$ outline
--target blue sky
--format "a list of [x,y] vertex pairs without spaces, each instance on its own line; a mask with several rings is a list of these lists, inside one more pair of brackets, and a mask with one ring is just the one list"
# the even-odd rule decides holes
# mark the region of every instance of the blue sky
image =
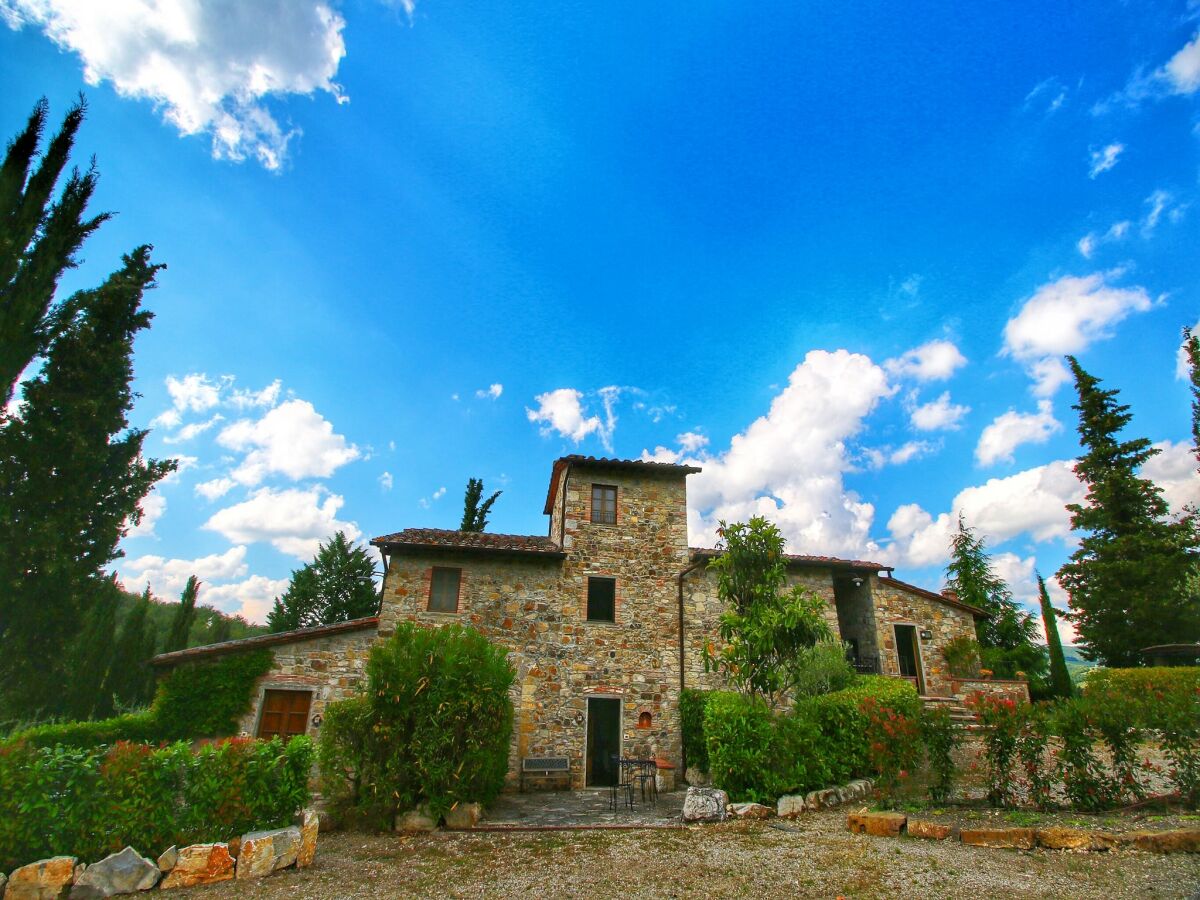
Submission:
[[319,541],[341,526],[361,539],[415,525],[456,527],[468,476],[502,490],[491,530],[544,534],[543,500],[552,459],[567,452],[699,461],[689,511],[693,543],[711,543],[714,521],[764,513],[781,523],[794,551],[875,558],[925,587],[940,587],[948,533],[958,510],[983,531],[1018,596],[1032,598],[1032,570],[1053,573],[1073,547],[1064,504],[1080,496],[1070,465],[1078,449],[1061,355],[1070,351],[1133,406],[1133,431],[1163,446],[1150,471],[1176,506],[1200,496],[1190,445],[1188,393],[1176,370],[1179,332],[1200,314],[1200,5],[1110,3],[1051,12],[1043,3],[883,9],[861,2],[821,11],[785,3],[632,5],[273,0],[105,5],[78,0],[0,0],[0,123],[11,136],[43,94],[58,118],[81,89],[90,103],[76,158],[95,154],[102,175],[95,206],[120,213],[91,240],[67,288],[95,283],[142,241],[168,266],[149,302],[157,319],[138,344],[135,424],[151,428],[147,451],[182,458],[181,472],[156,490],[117,567],[127,584],[172,596],[193,571],[205,582],[201,600],[258,619]]

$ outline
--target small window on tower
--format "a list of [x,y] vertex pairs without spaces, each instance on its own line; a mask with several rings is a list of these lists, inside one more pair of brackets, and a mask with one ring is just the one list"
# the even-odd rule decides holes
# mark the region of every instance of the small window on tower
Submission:
[[592,621],[604,621],[611,622],[615,621],[615,579],[603,577],[588,577],[587,620]]
[[432,571],[428,604],[428,610],[434,612],[454,613],[458,611],[461,576],[461,568],[434,567]]
[[599,524],[616,524],[616,504],[617,488],[614,486],[594,484],[592,490],[592,511],[591,522]]

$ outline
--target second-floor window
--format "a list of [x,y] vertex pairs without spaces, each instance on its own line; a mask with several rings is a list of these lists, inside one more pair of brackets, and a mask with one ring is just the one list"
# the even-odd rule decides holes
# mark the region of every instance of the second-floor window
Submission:
[[428,610],[433,612],[454,613],[458,611],[460,587],[461,583],[461,568],[433,567],[432,572],[428,605]]
[[592,484],[592,509],[591,522],[599,524],[616,524],[616,505],[617,487],[608,485]]
[[615,622],[615,595],[616,579],[607,577],[587,577],[587,603],[586,618],[590,621],[598,621]]

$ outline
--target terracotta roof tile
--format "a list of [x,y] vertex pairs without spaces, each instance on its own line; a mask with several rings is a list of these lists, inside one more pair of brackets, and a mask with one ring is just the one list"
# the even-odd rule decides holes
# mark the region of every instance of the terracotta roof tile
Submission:
[[[787,563],[800,566],[824,566],[876,571],[892,571],[892,567],[875,562],[860,560],[845,559],[827,556],[802,555],[798,554],[785,554],[785,559]],[[711,559],[720,555],[722,551],[712,548],[690,548],[689,552],[693,560]]]
[[358,619],[284,632],[266,634],[160,654],[151,658],[151,665],[158,667],[166,667],[199,659],[324,637],[347,632],[378,627],[378,617],[367,617]]
[[950,606],[962,609],[969,612],[977,618],[990,618],[989,614],[984,610],[953,597],[931,591],[893,577],[890,577],[883,582],[919,596],[938,601]]
[[531,554],[561,559],[564,555],[559,545],[547,537],[539,536],[465,532],[454,530],[426,528],[408,528],[396,533],[373,538],[371,544],[378,547],[399,548],[441,548],[472,552]]

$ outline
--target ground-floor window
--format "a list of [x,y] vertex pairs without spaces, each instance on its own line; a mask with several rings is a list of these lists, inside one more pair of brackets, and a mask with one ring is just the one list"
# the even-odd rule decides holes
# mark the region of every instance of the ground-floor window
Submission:
[[302,735],[306,733],[311,702],[312,692],[305,690],[275,690],[269,689],[264,692],[263,704],[259,722],[258,737],[265,739],[277,736],[285,740],[295,735]]

